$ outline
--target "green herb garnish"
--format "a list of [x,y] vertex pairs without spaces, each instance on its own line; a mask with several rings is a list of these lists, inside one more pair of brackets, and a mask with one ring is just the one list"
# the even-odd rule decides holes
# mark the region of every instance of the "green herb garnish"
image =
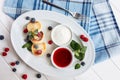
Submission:
[[34,34],[38,34],[38,30],[37,28],[34,32]]
[[30,41],[29,41],[23,45],[22,48],[26,48],[30,51],[31,51],[31,47],[33,43]]
[[80,68],[80,64],[78,62],[75,66],[75,69],[79,69]]
[[81,47],[78,43],[73,40],[72,41],[70,44],[70,45],[73,50],[77,50],[81,49]]
[[78,43],[76,41],[72,40],[72,43],[71,41],[70,45],[74,52],[74,56],[79,60],[80,60],[80,61],[84,59],[85,54],[87,47],[86,46],[82,46]]
[[[81,61],[84,59],[85,55],[85,54],[87,47],[82,45],[82,44],[77,43],[76,41],[72,40],[72,42],[70,44],[71,48],[73,49],[75,58]],[[76,69],[80,68],[80,64],[77,63],[75,66],[75,70]]]

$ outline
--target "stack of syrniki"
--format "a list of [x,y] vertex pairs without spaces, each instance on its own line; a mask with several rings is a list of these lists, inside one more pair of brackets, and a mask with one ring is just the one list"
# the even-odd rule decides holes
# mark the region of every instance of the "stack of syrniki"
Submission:
[[29,22],[26,27],[27,27],[28,33],[29,38],[30,36],[29,40],[33,43],[31,47],[31,50],[34,55],[42,55],[46,50],[46,43],[41,40],[44,38],[44,34],[42,30],[41,31],[42,25],[41,26],[40,22],[36,21],[33,23],[34,22]]

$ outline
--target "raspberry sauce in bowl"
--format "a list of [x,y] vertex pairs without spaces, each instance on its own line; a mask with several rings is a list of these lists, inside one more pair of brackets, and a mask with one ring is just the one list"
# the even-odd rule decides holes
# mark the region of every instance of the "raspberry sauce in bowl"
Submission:
[[69,48],[65,47],[59,47],[55,49],[52,54],[51,57],[52,64],[57,68],[62,69],[67,67],[70,66],[71,62],[72,64],[73,57],[72,52]]

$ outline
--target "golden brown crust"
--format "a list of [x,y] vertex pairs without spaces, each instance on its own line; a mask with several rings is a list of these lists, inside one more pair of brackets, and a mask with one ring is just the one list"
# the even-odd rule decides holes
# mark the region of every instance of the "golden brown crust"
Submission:
[[37,34],[34,34],[34,35],[32,39],[31,40],[31,41],[33,44],[31,48],[32,52],[35,56],[41,56],[46,50],[46,43],[44,42],[42,42],[43,36],[44,38],[44,34],[41,30],[42,25],[41,27],[41,25],[42,24],[37,21],[33,22],[35,23],[30,22],[28,23],[26,27],[27,27],[28,32],[32,32],[35,33],[36,30],[38,30]]
[[[42,42],[43,43],[33,44],[31,48],[32,48],[32,53],[37,56],[39,56],[43,54],[46,50],[46,43]],[[37,50],[42,50],[42,54],[38,55],[36,53]],[[39,46],[37,47],[39,48],[35,48],[35,45]]]
[[32,44],[33,43],[36,44],[41,42],[44,36],[44,34],[41,30],[39,33],[40,33],[40,36],[36,35],[36,37],[35,35],[33,39],[31,39]]
[[40,23],[40,22],[37,21],[33,23],[31,22],[30,21],[27,25],[27,30],[30,31],[34,32],[36,30],[40,31],[42,26]]

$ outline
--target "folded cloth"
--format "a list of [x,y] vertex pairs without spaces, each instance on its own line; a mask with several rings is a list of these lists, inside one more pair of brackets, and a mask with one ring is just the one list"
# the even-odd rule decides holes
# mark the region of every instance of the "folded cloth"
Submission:
[[[93,0],[47,0],[50,2],[60,6],[71,11],[79,12],[80,13],[88,17],[87,19],[83,21],[81,20],[78,22],[90,35],[94,43],[96,52],[96,56],[95,63],[105,60],[109,58],[115,54],[119,53],[118,50],[119,48],[120,50],[120,32],[114,16],[112,10],[108,1],[109,0],[95,0],[93,3]],[[27,11],[34,10],[46,10],[55,11],[63,14],[67,16],[69,16],[70,15],[66,12],[53,7],[46,4],[42,3],[42,0],[6,0],[3,8],[4,12],[14,19],[16,19],[18,16]],[[89,19],[90,17],[91,19],[91,20]]]
[[91,22],[89,23],[91,23],[89,27],[90,27],[89,29],[89,33],[94,42],[96,51],[96,57],[95,61],[96,63],[107,59],[117,54],[120,54],[119,52],[120,46],[120,30],[115,19],[115,17],[112,10],[108,0],[94,0],[92,11],[91,18]]

